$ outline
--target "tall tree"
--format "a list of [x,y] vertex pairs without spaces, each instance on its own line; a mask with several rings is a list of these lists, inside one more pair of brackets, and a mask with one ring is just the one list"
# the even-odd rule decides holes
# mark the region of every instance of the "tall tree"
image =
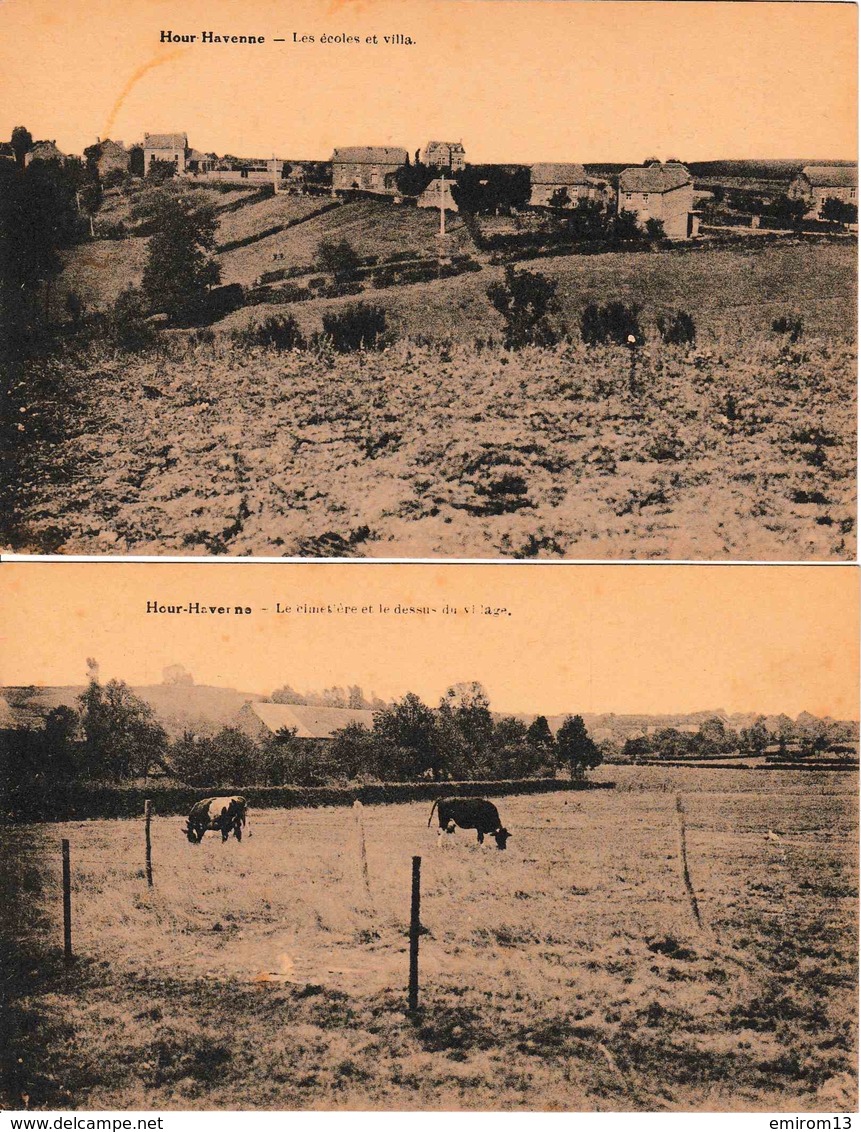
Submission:
[[526,733],[526,740],[534,748],[549,757],[555,757],[557,745],[546,716],[538,715],[529,726]]
[[33,144],[33,139],[31,133],[24,126],[17,126],[12,129],[10,143],[15,153],[17,163],[19,168],[23,168],[25,163],[25,155],[29,151]]
[[586,770],[598,766],[603,760],[602,753],[589,735],[583,719],[581,715],[568,715],[557,733],[557,743],[560,761],[566,762],[570,766],[571,777],[575,779],[583,779]]
[[403,777],[410,778],[417,777],[429,771],[436,778],[442,777],[443,759],[437,722],[434,712],[415,694],[410,692],[390,707],[376,712],[374,716],[374,732],[384,744],[407,753],[407,757],[401,769]]
[[204,307],[208,289],[220,280],[220,268],[213,256],[218,221],[215,206],[200,193],[163,190],[152,192],[133,214],[144,220],[153,233],[150,238],[142,282],[142,289],[152,308],[178,320],[196,317]]
[[113,680],[102,686],[96,679],[91,679],[87,688],[78,699],[84,743],[84,750],[88,773],[93,777],[107,777],[117,782],[147,774],[152,762],[160,762],[167,743],[165,731],[157,721],[151,706],[141,699],[123,681]]

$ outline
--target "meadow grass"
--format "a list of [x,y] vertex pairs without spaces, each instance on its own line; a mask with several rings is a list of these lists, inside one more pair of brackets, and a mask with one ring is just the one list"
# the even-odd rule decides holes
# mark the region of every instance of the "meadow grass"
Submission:
[[[33,1107],[450,1108],[817,1110],[853,1104],[856,1019],[856,801],[854,776],[782,773],[776,790],[757,772],[666,770],[649,786],[639,768],[612,768],[618,790],[498,800],[512,838],[505,854],[461,831],[449,838],[428,829],[425,803],[364,809],[370,887],[362,885],[357,825],[350,810],[262,811],[251,815],[252,837],[224,845],[211,834],[197,847],[182,839],[180,818],[154,820],[154,889],[144,882],[142,822],[100,821],[4,830],[28,904],[19,981],[19,1087]],[[422,855],[421,1010],[414,1018],[405,1011],[411,855]],[[76,964],[67,972],[59,961],[59,837],[72,840]],[[681,877],[675,795],[685,796],[688,862],[702,920],[698,925]]]

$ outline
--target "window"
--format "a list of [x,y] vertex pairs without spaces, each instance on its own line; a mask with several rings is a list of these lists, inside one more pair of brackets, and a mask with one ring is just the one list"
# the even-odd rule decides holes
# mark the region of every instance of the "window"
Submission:
[[852,188],[849,191],[849,199],[853,201],[856,197],[856,189]]
[[649,203],[650,195],[649,193],[644,193],[643,196],[643,201],[644,205]]
[[628,201],[632,200],[633,193],[627,192],[626,194],[625,192],[625,197],[626,201]]

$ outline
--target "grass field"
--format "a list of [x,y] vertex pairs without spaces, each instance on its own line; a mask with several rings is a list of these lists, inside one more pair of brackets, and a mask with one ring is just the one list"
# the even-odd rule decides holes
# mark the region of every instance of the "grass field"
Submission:
[[[857,959],[856,780],[854,775],[612,767],[601,772],[617,781],[617,790],[497,800],[512,837],[505,854],[461,831],[441,844],[427,827],[427,804],[365,808],[369,888],[362,884],[358,827],[350,810],[261,811],[250,816],[251,837],[225,845],[213,834],[195,847],[183,840],[180,818],[154,819],[155,888],[145,886],[142,822],[102,821],[2,830],[4,854],[15,870],[12,887],[22,940],[13,1108],[27,1095],[34,1108],[483,1108],[850,1111],[855,1103],[856,966]],[[416,1019],[405,1014],[410,855],[422,855],[422,1006]],[[60,961],[59,841],[71,839],[76,963],[65,971]],[[684,799],[688,867],[702,923],[698,923],[682,878],[677,793]]]

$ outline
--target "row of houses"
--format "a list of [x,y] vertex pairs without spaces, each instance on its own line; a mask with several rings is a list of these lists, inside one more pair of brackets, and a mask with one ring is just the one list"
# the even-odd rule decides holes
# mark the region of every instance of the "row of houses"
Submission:
[[[572,208],[587,200],[611,206],[615,197],[617,210],[635,212],[641,225],[650,219],[661,222],[668,238],[685,239],[697,234],[698,214],[694,206],[693,175],[682,163],[651,161],[642,166],[627,167],[619,175],[617,192],[606,180],[589,174],[581,163],[538,163],[530,166],[530,206]],[[145,134],[142,146],[144,174],[156,162],[169,162],[180,175],[218,179],[239,178],[263,182],[280,179],[282,159],[242,160],[205,153],[190,147],[186,132]],[[330,159],[332,193],[359,190],[396,197],[398,173],[410,164],[408,150],[395,146],[351,146],[335,148]],[[806,202],[810,218],[819,218],[828,198],[857,205],[857,165],[837,166],[805,166],[792,181],[786,193],[792,199]],[[464,143],[432,140],[415,157],[428,167],[453,175],[467,167]],[[86,151],[102,177],[114,171],[129,171],[132,152],[119,141],[104,139]],[[421,207],[457,209],[443,180],[433,181],[417,201]],[[67,160],[54,141],[37,141],[24,158],[26,163],[36,160]],[[292,162],[287,180],[300,185],[309,167],[319,162]],[[15,159],[10,145],[0,145],[0,159]]]

